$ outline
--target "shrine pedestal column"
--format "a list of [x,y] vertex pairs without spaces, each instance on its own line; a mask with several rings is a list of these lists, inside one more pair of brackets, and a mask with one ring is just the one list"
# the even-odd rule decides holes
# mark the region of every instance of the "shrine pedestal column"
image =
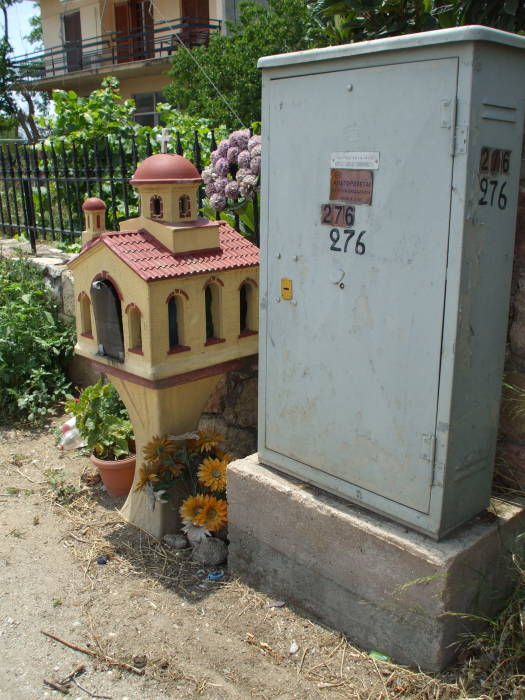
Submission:
[[164,534],[178,532],[181,525],[178,509],[187,494],[181,490],[168,504],[156,503],[153,512],[147,494],[143,491],[136,492],[135,488],[143,462],[143,447],[156,435],[175,435],[190,431],[196,430],[200,416],[211,393],[223,374],[218,374],[183,384],[163,389],[153,389],[116,376],[111,376],[111,380],[128,410],[135,432],[137,462],[133,486],[121,512],[125,520],[156,538],[161,538]]

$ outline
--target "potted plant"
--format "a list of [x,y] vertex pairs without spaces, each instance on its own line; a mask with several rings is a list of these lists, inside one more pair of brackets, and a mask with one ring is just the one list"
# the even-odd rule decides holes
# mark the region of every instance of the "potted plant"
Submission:
[[90,460],[98,469],[108,494],[112,496],[127,495],[131,488],[135,470],[134,437],[133,428],[126,409],[113,385],[100,380],[95,384],[87,387],[82,391],[78,400],[72,399],[66,402],[66,409],[74,415],[79,433],[91,452]]

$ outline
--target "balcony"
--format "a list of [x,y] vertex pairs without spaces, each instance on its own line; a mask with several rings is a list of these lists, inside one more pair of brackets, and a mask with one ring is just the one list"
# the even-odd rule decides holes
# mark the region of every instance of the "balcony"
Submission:
[[61,87],[76,89],[81,86],[82,93],[94,88],[100,80],[100,74],[112,74],[118,77],[134,77],[164,71],[169,65],[169,59],[181,44],[190,47],[206,44],[211,33],[221,30],[221,21],[213,19],[205,21],[195,18],[186,17],[156,22],[149,27],[132,32],[114,32],[76,42],[67,42],[62,45],[12,59],[12,66],[20,83],[35,90],[50,90]]

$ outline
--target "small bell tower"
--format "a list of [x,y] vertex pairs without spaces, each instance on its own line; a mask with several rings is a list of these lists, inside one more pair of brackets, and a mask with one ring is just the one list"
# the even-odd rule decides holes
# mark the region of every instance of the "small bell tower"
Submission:
[[82,233],[82,244],[84,245],[88,242],[106,231],[106,224],[105,220],[106,210],[106,206],[103,200],[95,197],[86,199],[82,206],[85,217],[85,229]]

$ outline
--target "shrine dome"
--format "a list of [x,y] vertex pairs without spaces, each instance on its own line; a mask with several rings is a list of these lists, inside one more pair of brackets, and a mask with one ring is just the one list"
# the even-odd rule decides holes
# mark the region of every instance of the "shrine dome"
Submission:
[[132,185],[158,184],[169,183],[200,183],[202,180],[198,171],[190,161],[179,155],[164,153],[160,153],[148,157],[139,165],[130,181]]
[[83,202],[82,207],[83,211],[99,211],[106,210],[106,206],[103,200],[96,197],[92,197],[87,199]]

